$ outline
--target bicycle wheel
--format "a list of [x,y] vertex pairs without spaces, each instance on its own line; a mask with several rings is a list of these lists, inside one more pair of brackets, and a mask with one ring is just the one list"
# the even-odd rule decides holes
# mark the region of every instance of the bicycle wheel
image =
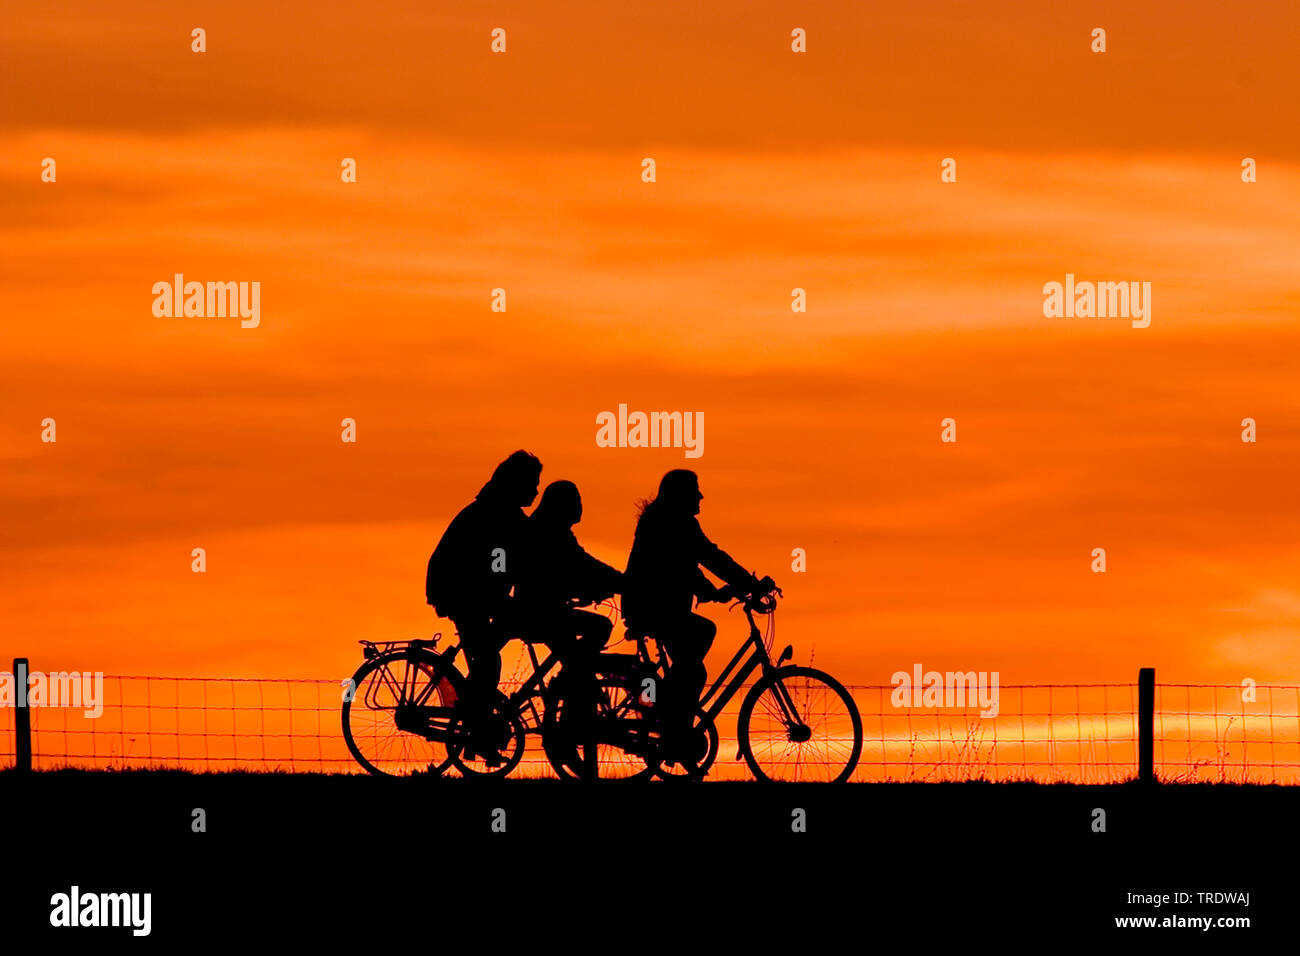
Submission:
[[[648,744],[650,724],[637,700],[639,685],[625,677],[605,675],[583,686],[591,693],[582,696],[566,693],[562,677],[556,679],[546,705],[542,728],[543,748],[552,767],[561,779],[643,779],[652,772],[644,757],[625,749],[629,746],[639,749]],[[595,743],[584,739],[590,732],[584,733],[584,719],[595,722]],[[594,747],[595,755],[592,767],[586,760],[588,747]]]
[[[507,697],[498,691],[488,727],[475,730],[467,726],[464,709],[458,711],[446,743],[447,754],[458,770],[467,778],[484,777],[505,777],[519,765],[525,749],[525,731],[518,714],[510,712]],[[473,757],[468,756],[473,743],[495,747],[501,760],[492,766],[477,751]]]
[[461,675],[435,652],[427,650],[407,650],[384,654],[364,663],[352,677],[351,693],[343,703],[341,716],[344,739],[353,756],[369,773],[382,776],[407,776],[418,773],[440,774],[452,763],[443,743],[453,721],[453,710],[461,692]]
[[656,775],[664,780],[699,781],[708,773],[716,759],[719,751],[719,735],[715,724],[706,718],[703,712],[699,712],[696,717],[696,760],[693,764],[662,759],[657,751],[650,755],[647,760]]
[[789,665],[771,672],[753,686],[742,704],[736,730],[745,760],[758,780],[843,782],[851,776],[861,754],[863,733],[860,714],[849,692],[837,681],[820,670]]

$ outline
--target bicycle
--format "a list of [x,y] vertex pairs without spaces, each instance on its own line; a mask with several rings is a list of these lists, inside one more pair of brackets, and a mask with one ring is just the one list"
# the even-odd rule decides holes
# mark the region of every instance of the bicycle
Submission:
[[[652,695],[670,669],[670,662],[649,634],[628,631],[628,639],[637,642],[636,655],[601,655],[594,693],[597,707],[596,777],[640,778],[651,774],[664,778],[702,779],[716,761],[720,743],[715,721],[756,670],[762,673],[742,701],[737,722],[738,752],[756,778],[763,781],[820,779],[839,783],[849,779],[861,755],[863,736],[861,718],[853,699],[843,685],[825,672],[809,667],[784,664],[793,657],[793,646],[787,646],[774,662],[770,656],[775,634],[774,615],[779,588],[740,597],[732,607],[742,606],[751,632],[701,699],[694,724],[696,752],[681,760],[664,753]],[[562,777],[582,777],[584,745],[568,728],[568,713],[592,706],[590,697],[576,702],[557,692],[548,703],[542,727],[543,746],[552,765]],[[754,615],[768,615],[766,632],[760,630]]]
[[[532,641],[526,642],[533,672],[510,697],[498,690],[486,726],[471,726],[464,703],[469,693],[468,680],[453,664],[460,645],[453,645],[441,652],[436,650],[441,634],[430,640],[378,642],[362,640],[364,662],[351,678],[342,707],[343,734],[351,754],[368,773],[382,776],[441,775],[453,765],[465,777],[504,777],[515,769],[524,755],[526,734],[540,734],[546,705],[546,678],[559,662],[555,652],[539,663]],[[490,763],[478,751],[496,750],[502,759]]]

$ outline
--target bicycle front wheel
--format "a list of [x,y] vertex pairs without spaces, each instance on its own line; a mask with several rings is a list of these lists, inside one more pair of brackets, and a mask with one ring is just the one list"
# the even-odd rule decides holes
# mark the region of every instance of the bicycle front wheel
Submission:
[[740,709],[737,730],[744,758],[758,780],[844,782],[850,777],[861,755],[863,736],[861,718],[854,700],[841,683],[819,670],[798,666],[789,666],[773,670],[751,688]]

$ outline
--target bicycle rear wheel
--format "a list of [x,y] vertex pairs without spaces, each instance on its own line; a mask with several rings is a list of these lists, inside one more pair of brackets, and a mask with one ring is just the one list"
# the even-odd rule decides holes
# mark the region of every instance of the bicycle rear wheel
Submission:
[[351,694],[344,700],[341,714],[344,739],[355,760],[371,774],[383,776],[408,776],[419,773],[440,774],[452,763],[444,744],[453,721],[453,709],[462,691],[460,673],[434,651],[410,649],[383,654],[363,664],[352,677]]
[[[624,747],[648,744],[650,724],[636,698],[640,688],[635,680],[622,676],[604,675],[582,685],[588,693],[566,692],[562,676],[555,681],[546,707],[542,731],[543,748],[552,767],[561,779],[643,779],[652,772],[644,757],[628,751]],[[587,761],[589,747],[594,750],[594,760]]]
[[838,681],[821,671],[808,667],[788,666],[770,672],[752,688],[742,704],[736,729],[745,760],[758,780],[844,782],[851,776],[861,754],[863,734],[860,714],[850,694]]

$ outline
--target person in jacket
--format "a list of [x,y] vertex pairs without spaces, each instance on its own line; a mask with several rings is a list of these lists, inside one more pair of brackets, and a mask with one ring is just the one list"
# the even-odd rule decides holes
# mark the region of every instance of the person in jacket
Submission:
[[[535,511],[527,518],[514,594],[515,611],[521,623],[520,632],[525,639],[547,644],[560,658],[562,670],[556,679],[569,702],[568,726],[582,750],[576,771],[587,777],[596,775],[595,708],[595,659],[611,635],[613,623],[606,615],[583,610],[581,606],[603,600],[622,590],[622,573],[585,552],[572,529],[582,517],[582,501],[576,484],[563,480],[548,484]],[[590,690],[590,707],[581,702]]]
[[[426,573],[426,599],[439,616],[449,618],[455,624],[467,662],[471,732],[488,727],[501,671],[501,650],[510,639],[514,622],[510,595],[522,549],[526,517],[523,510],[536,499],[543,465],[537,457],[523,450],[514,452],[498,465],[475,499],[458,513],[446,529],[429,560]],[[485,741],[469,750],[483,757],[488,765],[499,764],[501,758],[493,741]]]
[[[659,698],[665,747],[670,757],[689,764],[700,756],[692,729],[699,698],[708,678],[704,660],[717,632],[712,621],[692,611],[696,601],[724,601],[736,596],[767,592],[776,587],[770,578],[760,580],[716,545],[704,534],[697,517],[703,496],[695,472],[678,468],[663,475],[656,497],[642,506],[623,581],[623,615],[630,628],[651,634],[667,652],[672,666]],[[702,567],[723,579],[728,587],[720,590],[703,572]]]

